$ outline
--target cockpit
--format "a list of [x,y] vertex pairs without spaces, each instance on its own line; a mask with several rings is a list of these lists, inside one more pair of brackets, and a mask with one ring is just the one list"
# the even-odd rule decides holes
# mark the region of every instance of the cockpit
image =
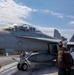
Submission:
[[13,25],[9,27],[4,28],[4,30],[17,31],[23,31],[26,32],[24,31],[36,32],[42,32],[40,31],[34,27],[26,24],[21,24],[23,25]]

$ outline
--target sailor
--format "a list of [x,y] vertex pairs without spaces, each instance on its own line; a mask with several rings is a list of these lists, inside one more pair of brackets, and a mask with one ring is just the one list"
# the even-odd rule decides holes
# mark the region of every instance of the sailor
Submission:
[[58,52],[57,59],[57,63],[58,71],[58,75],[71,75],[70,72],[71,68],[73,65],[73,59],[71,55],[69,50],[67,48],[67,42],[61,41],[62,42],[58,42],[60,43],[58,44],[60,48]]

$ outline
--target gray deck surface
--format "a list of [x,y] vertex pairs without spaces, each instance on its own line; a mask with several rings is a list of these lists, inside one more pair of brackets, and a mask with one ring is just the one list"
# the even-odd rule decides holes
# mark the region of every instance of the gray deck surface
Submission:
[[46,64],[32,64],[31,67],[32,68],[30,68],[26,71],[21,71],[17,70],[17,72],[12,75],[59,75],[57,73],[57,69],[54,65]]

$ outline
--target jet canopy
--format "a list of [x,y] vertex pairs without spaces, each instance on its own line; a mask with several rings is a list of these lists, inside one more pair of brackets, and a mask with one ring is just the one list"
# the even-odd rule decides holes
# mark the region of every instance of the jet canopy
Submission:
[[9,27],[4,28],[4,30],[8,30],[21,31],[29,31],[32,32],[30,31],[35,32],[42,32],[40,31],[34,27],[26,24],[22,24],[22,25],[17,24],[15,25],[15,24]]

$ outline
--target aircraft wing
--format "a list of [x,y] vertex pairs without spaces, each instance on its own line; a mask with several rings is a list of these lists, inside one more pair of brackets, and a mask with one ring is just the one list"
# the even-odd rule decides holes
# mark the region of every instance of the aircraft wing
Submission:
[[61,41],[61,40],[56,39],[44,38],[35,37],[25,36],[16,36],[19,38],[29,39],[42,41],[46,42],[50,43],[48,42],[53,43],[57,43]]

